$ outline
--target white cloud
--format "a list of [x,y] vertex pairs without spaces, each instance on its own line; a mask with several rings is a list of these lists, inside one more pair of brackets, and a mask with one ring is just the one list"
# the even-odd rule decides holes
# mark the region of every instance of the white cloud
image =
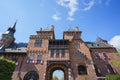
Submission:
[[111,0],[56,0],[57,4],[65,8],[69,9],[68,14],[67,20],[73,21],[75,19],[73,17],[78,10],[85,11],[89,11],[95,6],[99,4],[99,5],[106,4],[104,5],[109,5],[109,4]]
[[120,35],[117,35],[113,37],[109,42],[109,43],[115,47],[120,49]]
[[58,14],[55,14],[51,17],[56,21],[61,20],[61,16],[60,18]]
[[95,2],[95,0],[91,0],[87,3],[84,1],[83,3],[85,7],[83,9],[84,11],[88,11],[89,10],[94,6]]
[[69,17],[75,16],[74,15],[75,13],[78,9],[78,5],[77,7],[78,3],[77,0],[57,0],[57,4],[61,6],[69,9],[68,13]]
[[72,21],[74,21],[74,18],[72,17],[68,17],[67,20]]

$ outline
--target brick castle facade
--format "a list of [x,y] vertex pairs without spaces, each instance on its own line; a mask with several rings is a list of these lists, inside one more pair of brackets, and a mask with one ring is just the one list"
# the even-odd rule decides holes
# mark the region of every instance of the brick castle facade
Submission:
[[53,24],[49,29],[44,30],[41,28],[40,30],[36,31],[37,35],[30,35],[28,43],[16,43],[14,42],[15,38],[14,37],[16,22],[12,27],[8,28],[7,32],[3,34],[2,33],[2,38],[0,41],[0,56],[2,56],[5,58],[13,60],[16,62],[16,67],[12,77],[13,79],[14,80],[52,80],[52,76],[54,71],[57,70],[62,70],[64,73],[64,80],[104,80],[105,76],[109,74],[120,74],[120,67],[115,66],[112,62],[120,60],[120,57],[115,53],[117,52],[116,48],[111,45],[105,40],[104,40],[99,37],[98,36],[95,42],[86,42],[82,40],[81,36],[82,32],[81,31],[80,32],[78,27],[77,27],[73,30],[69,29],[68,31],[64,31],[63,34],[63,39],[55,39],[54,28]]

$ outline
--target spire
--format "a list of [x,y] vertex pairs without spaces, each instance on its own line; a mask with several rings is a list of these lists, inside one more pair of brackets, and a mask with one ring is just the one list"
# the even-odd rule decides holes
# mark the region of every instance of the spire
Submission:
[[11,29],[11,31],[12,29],[14,33],[16,30],[15,28],[17,23],[17,19]]
[[17,20],[16,20],[12,28],[14,31],[17,23]]

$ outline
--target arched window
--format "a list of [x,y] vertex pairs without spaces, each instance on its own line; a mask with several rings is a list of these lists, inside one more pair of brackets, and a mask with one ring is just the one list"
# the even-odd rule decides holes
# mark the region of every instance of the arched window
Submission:
[[98,53],[95,53],[95,58],[99,60],[101,59]]
[[78,67],[78,71],[79,75],[86,75],[87,73],[87,71],[86,66],[81,65],[79,66]]
[[109,59],[108,55],[105,53],[103,53],[104,59],[107,60]]

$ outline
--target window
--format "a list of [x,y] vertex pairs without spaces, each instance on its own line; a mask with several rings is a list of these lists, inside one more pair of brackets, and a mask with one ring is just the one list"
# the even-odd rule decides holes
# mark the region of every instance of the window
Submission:
[[62,57],[65,57],[65,50],[62,50]]
[[51,50],[50,55],[50,57],[54,57],[54,50]]
[[99,46],[99,44],[96,45]]
[[108,73],[112,74],[116,74],[115,73],[111,65],[110,64],[106,64],[108,72]]
[[79,66],[78,67],[78,71],[79,75],[86,75],[87,74],[87,70],[85,66],[81,65]]
[[36,39],[34,45],[36,47],[41,47],[42,45],[42,39]]
[[87,59],[85,55],[82,53],[78,51],[77,50],[76,55],[77,57],[85,60],[86,59]]
[[74,46],[76,48],[80,48],[80,45],[77,43],[75,43]]
[[109,58],[106,53],[103,53],[104,59],[106,60],[110,59]]
[[100,57],[98,53],[95,53],[95,58],[100,60]]
[[61,50],[56,50],[56,57],[59,57],[60,51]]
[[40,53],[37,57],[37,64],[40,64],[42,59],[42,55]]
[[103,55],[106,59],[107,58],[109,57],[105,54],[107,53],[103,53]]
[[101,76],[101,74],[100,69],[96,66],[98,65],[94,64],[95,71],[97,76]]
[[29,61],[30,65],[32,63],[34,59],[34,55],[32,54],[30,54]]

